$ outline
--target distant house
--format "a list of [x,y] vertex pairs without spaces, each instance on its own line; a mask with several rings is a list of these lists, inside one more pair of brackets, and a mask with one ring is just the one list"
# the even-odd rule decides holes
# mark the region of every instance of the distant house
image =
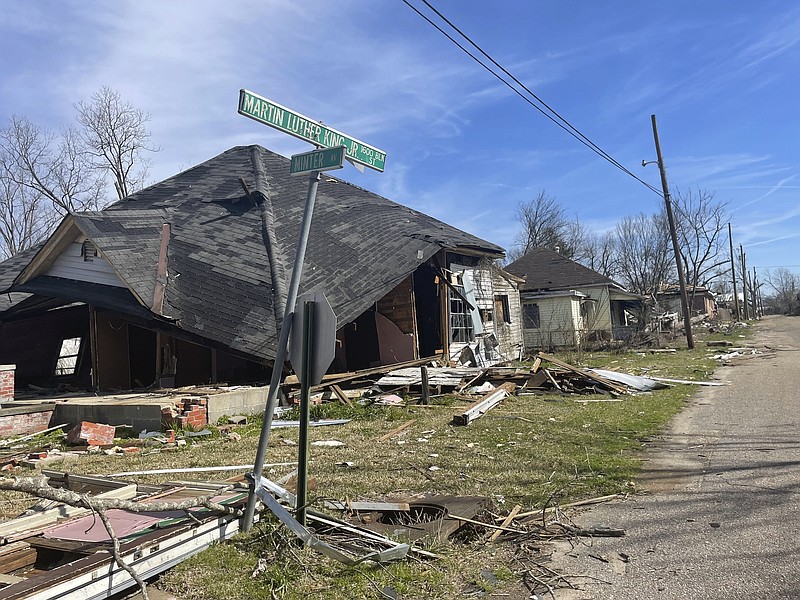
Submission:
[[[692,316],[705,315],[712,318],[717,314],[717,306],[715,294],[707,288],[702,286],[687,286],[687,294],[690,305],[690,312]],[[681,313],[682,309],[680,297],[680,287],[672,285],[662,288],[656,295],[656,301],[661,312],[670,312]]]
[[641,297],[628,291],[612,280],[547,248],[536,248],[504,268],[511,273],[526,278],[521,290],[525,347],[531,349],[572,346],[594,341],[627,340],[635,330],[642,306]]
[[[44,244],[0,264],[0,364],[16,364],[18,386],[68,383],[97,391],[219,382],[249,382],[267,379],[274,359],[306,194],[306,181],[289,175],[289,160],[258,146],[235,147],[216,157],[132,195],[102,211],[69,214]],[[467,348],[483,362],[518,356],[522,343],[518,279],[492,265],[505,251],[496,245],[327,174],[320,181],[300,292],[324,292],[337,317],[337,347],[333,370],[353,370],[446,353],[457,357]]]

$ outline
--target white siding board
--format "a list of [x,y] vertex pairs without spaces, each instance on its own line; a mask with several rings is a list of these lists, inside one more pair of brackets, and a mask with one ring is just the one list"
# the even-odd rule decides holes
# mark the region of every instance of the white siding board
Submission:
[[49,276],[88,282],[117,287],[127,287],[120,279],[106,259],[100,255],[93,257],[91,261],[85,261],[81,253],[82,245],[85,238],[79,238],[68,247],[62,254],[57,257],[45,274]]

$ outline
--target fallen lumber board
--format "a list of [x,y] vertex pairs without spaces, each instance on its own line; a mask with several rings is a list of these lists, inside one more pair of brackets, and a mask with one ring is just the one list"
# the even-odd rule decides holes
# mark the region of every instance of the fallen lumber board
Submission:
[[[515,518],[523,518],[532,516],[545,514],[560,509],[570,508],[596,504],[613,500],[624,498],[625,494],[613,494],[574,502],[558,506],[553,506],[541,509],[533,510],[522,513],[518,513]],[[501,522],[506,517],[498,517],[494,520],[497,522]]]
[[493,391],[486,395],[466,409],[463,413],[454,416],[453,421],[454,425],[467,425],[473,421],[481,417],[487,412],[499,404],[504,398],[512,393],[516,388],[516,383],[508,382],[503,384]]
[[414,418],[404,423],[398,427],[378,438],[377,442],[383,442],[388,440],[411,426],[415,422]]
[[[510,512],[505,518],[500,525],[502,527],[508,527],[516,516],[520,511],[522,506],[517,503]],[[489,536],[488,541],[491,542],[495,541],[501,534],[503,530],[496,530]]]

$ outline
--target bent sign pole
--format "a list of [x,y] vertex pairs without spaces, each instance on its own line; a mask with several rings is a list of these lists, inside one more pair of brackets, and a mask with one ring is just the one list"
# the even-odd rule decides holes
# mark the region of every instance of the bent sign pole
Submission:
[[[292,157],[292,168],[290,172],[309,173],[309,184],[292,274],[287,296],[282,324],[275,356],[257,452],[251,477],[251,489],[242,525],[243,532],[249,531],[254,521],[256,497],[255,492],[256,484],[262,476],[283,367],[286,360],[288,343],[294,314],[317,191],[321,171],[340,168],[344,156],[356,166],[361,165],[382,172],[385,164],[385,153],[360,141],[325,126],[289,109],[246,90],[240,91],[238,113],[316,145],[318,150]],[[344,152],[338,149],[344,147]]]

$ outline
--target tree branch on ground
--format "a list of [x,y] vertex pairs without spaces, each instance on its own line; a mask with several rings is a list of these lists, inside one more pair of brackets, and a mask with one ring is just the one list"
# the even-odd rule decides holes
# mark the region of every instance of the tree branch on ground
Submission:
[[[118,509],[133,512],[187,511],[192,508],[203,507],[219,513],[241,516],[242,510],[213,501],[210,496],[203,496],[177,502],[164,502],[142,503],[114,498],[98,498],[66,489],[53,487],[48,484],[47,477],[43,476],[35,477],[0,478],[0,490],[23,492],[39,498],[87,509],[98,514],[112,542],[112,554],[115,561],[121,568],[128,572],[140,587],[144,600],[148,599],[146,584],[122,558],[119,539],[115,534],[107,515],[107,510]],[[220,495],[233,488],[233,485],[216,491],[214,495]]]

